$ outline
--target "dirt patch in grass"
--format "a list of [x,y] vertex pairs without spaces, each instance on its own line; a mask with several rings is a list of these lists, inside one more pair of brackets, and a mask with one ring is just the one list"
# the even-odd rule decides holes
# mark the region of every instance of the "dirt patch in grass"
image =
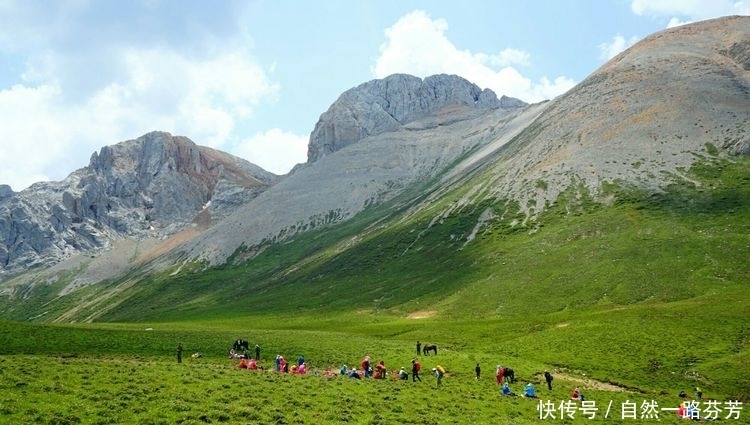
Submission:
[[[583,389],[591,389],[616,392],[639,392],[635,389],[621,386],[614,384],[596,380],[591,378],[576,376],[560,373],[554,373],[555,381],[559,380],[575,382]],[[545,377],[541,374],[538,374],[538,378],[543,381]]]
[[412,319],[422,319],[434,317],[437,313],[436,311],[415,311],[417,312],[410,313],[407,317],[407,318]]

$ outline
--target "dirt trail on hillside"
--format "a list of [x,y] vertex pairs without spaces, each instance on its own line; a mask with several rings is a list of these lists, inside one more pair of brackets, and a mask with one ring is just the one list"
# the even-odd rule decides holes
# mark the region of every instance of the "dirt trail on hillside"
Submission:
[[[579,386],[584,389],[591,389],[616,392],[637,392],[637,389],[633,389],[620,386],[614,384],[596,380],[591,378],[574,376],[562,373],[554,373],[555,380],[570,381],[580,384]],[[543,374],[537,374],[537,377],[544,382],[544,378]]]
[[412,319],[421,319],[434,317],[437,313],[436,311],[418,311],[416,312],[410,313],[407,317],[407,318]]

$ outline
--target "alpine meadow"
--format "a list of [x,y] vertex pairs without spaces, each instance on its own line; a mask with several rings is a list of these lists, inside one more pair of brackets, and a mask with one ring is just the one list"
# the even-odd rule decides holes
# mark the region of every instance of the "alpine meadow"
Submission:
[[[317,424],[321,423],[404,424],[683,423],[678,413],[729,424],[750,422],[750,270],[750,17],[733,16],[684,25],[651,35],[606,63],[563,96],[534,105],[496,94],[455,75],[437,75],[423,79],[400,73],[347,90],[322,114],[310,137],[308,160],[283,177],[180,136],[158,131],[104,148],[62,182],[40,182],[21,192],[0,193],[0,424]],[[247,358],[260,351],[257,371],[243,368],[228,354],[237,338],[249,341]],[[385,365],[385,377],[353,379],[339,370],[360,369],[364,357]],[[495,374],[500,365],[515,371],[507,385],[517,396],[503,396]],[[304,355],[306,374],[276,371],[279,355],[294,364]],[[412,378],[413,359],[421,363],[421,382]],[[522,396],[528,383],[536,389],[536,399]],[[416,346],[437,345],[433,354]],[[586,397],[570,399],[575,387]],[[402,367],[409,379],[396,377]]]

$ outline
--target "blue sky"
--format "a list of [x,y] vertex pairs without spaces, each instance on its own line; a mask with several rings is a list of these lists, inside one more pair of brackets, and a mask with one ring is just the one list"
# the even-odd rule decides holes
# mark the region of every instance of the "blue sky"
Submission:
[[472,0],[452,1],[338,0],[302,1],[280,0],[213,1],[181,0],[0,0],[0,184],[8,184],[18,191],[37,181],[59,180],[87,163],[91,154],[103,146],[138,137],[152,130],[166,131],[239,156],[277,174],[286,173],[294,164],[306,161],[308,137],[319,117],[342,92],[371,79],[406,72],[421,77],[439,73],[459,74],[483,88],[530,102],[553,98],[572,88],[613,56],[648,35],[671,26],[727,15],[750,15],[750,0]]

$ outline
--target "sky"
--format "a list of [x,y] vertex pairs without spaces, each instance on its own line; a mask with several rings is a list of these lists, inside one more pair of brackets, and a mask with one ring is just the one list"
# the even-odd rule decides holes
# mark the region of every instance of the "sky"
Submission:
[[319,118],[343,92],[365,82],[399,72],[424,77],[438,73],[458,74],[481,87],[531,103],[553,98],[569,90],[611,58],[648,35],[681,24],[728,15],[750,15],[750,0],[335,0],[302,1],[282,0],[0,0],[0,183],[19,191],[38,181],[58,181],[87,164],[93,151],[158,130],[188,137],[196,143],[231,153],[277,174],[286,174],[295,164],[306,162],[309,136]]

